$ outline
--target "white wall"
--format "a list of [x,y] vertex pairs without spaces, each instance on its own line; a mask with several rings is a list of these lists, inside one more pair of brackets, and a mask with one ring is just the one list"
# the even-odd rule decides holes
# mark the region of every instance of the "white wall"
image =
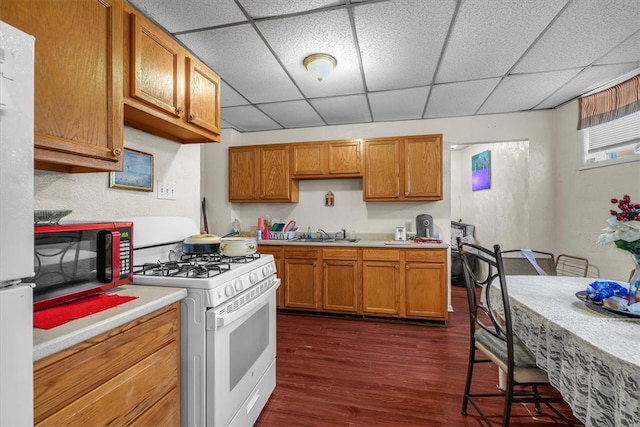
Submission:
[[[529,247],[530,241],[529,228],[523,227],[522,223],[529,223],[531,208],[529,204],[530,183],[528,174],[529,166],[529,141],[513,141],[487,144],[472,144],[463,150],[452,153],[452,183],[455,179],[459,184],[452,191],[452,199],[457,201],[455,211],[452,207],[452,219],[475,225],[475,238],[479,244],[490,247],[498,242],[504,250]],[[472,156],[486,150],[490,150],[491,184],[489,190],[471,191],[471,162]],[[553,241],[542,247],[535,247],[535,249],[553,251]]]
[[[108,220],[126,217],[150,215],[170,215],[192,217],[198,224],[200,220],[199,202],[200,198],[200,145],[185,145],[154,136],[126,126],[124,131],[124,146],[154,155],[154,192],[144,192],[109,188],[109,173],[94,173],[72,174],[35,170],[35,190],[34,209],[69,209],[74,211],[64,220]],[[157,181],[164,181],[174,183],[177,191],[177,200],[157,200]]]
[[579,171],[577,167],[577,133],[578,103],[574,101],[557,110],[554,116],[554,143],[552,154],[558,161],[554,185],[555,207],[546,216],[545,221],[555,222],[555,254],[568,253],[586,257],[590,260],[593,270],[590,275],[617,280],[628,280],[633,264],[629,254],[612,244],[601,246],[595,244],[598,236],[606,225],[610,210],[616,207],[610,203],[610,198],[620,198],[625,194],[629,194],[635,203],[640,203],[640,162],[633,162]]

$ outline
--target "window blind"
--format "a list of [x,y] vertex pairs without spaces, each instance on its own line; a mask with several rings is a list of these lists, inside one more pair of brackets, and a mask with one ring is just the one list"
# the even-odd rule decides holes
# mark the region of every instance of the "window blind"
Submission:
[[579,107],[580,111],[578,128],[579,130],[609,122],[640,111],[640,74],[639,74],[617,85],[591,95],[586,96],[580,99]]

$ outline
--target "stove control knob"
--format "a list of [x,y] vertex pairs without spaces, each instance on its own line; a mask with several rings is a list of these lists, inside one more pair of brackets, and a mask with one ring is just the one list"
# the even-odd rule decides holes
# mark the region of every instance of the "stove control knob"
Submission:
[[230,297],[234,295],[235,294],[234,289],[234,287],[230,284],[229,284],[225,286],[225,295],[228,297]]
[[250,283],[253,284],[257,283],[259,280],[258,273],[254,271],[250,273],[249,276]]
[[241,279],[235,280],[234,287],[237,292],[242,292],[243,290],[243,283]]
[[262,272],[263,276],[266,277],[270,275],[271,271],[271,265],[267,265],[263,267]]

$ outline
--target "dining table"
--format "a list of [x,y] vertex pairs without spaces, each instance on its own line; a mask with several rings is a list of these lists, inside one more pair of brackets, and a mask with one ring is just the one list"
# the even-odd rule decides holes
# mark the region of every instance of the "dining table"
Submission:
[[574,415],[588,427],[640,427],[640,318],[609,310],[581,299],[577,294],[597,279],[590,278],[555,276],[528,276],[506,276],[514,332],[535,355],[536,364],[548,373],[550,384],[557,389],[572,409]]

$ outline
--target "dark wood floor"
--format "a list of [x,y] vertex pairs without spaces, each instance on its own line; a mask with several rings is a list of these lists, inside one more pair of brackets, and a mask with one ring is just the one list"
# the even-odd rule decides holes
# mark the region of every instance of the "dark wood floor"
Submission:
[[[256,423],[257,427],[314,426],[348,426],[352,427],[393,426],[478,426],[483,425],[470,405],[468,416],[461,416],[460,409],[467,365],[468,325],[466,302],[463,288],[452,287],[452,302],[454,310],[446,327],[440,326],[307,315],[278,313],[277,323],[277,387]],[[548,409],[543,409],[544,414],[535,414],[532,405],[515,404],[512,412],[511,426],[562,425]],[[497,370],[493,364],[477,368],[476,383],[485,389],[495,389],[498,381]],[[486,401],[486,411],[495,425],[500,425],[503,401],[495,398]],[[565,415],[572,417],[568,404],[558,407]]]

